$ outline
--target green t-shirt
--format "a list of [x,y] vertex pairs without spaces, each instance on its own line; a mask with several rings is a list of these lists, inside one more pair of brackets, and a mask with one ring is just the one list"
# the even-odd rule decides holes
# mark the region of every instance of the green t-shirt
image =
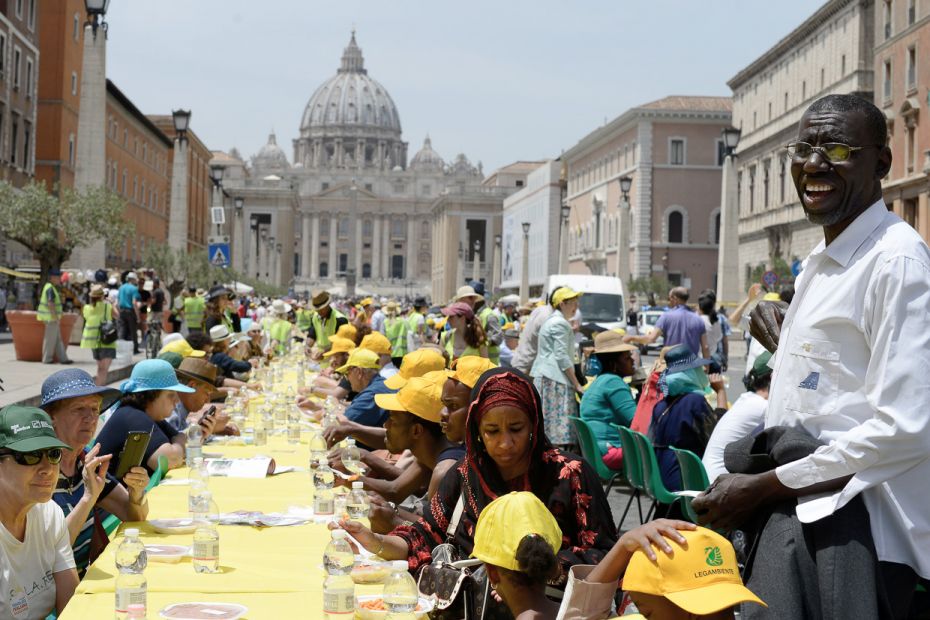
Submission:
[[598,376],[593,383],[586,388],[580,406],[580,417],[586,421],[593,430],[598,442],[598,446],[602,454],[606,454],[609,444],[615,447],[621,447],[619,432],[610,424],[617,424],[629,427],[636,411],[636,403],[633,398],[630,387],[618,375],[605,373]]

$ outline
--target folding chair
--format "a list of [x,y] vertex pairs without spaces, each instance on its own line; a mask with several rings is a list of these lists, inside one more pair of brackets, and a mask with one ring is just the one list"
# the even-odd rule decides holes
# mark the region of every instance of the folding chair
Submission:
[[594,432],[586,421],[579,417],[569,416],[580,444],[582,457],[592,466],[605,486],[605,494],[608,494],[618,478],[622,478],[622,472],[608,467],[602,460]]
[[644,524],[641,501],[641,494],[645,491],[645,487],[640,459],[633,432],[628,428],[617,424],[613,425],[619,431],[623,453],[624,476],[634,491],[629,500],[618,525],[619,530],[635,498],[637,505],[640,524]]

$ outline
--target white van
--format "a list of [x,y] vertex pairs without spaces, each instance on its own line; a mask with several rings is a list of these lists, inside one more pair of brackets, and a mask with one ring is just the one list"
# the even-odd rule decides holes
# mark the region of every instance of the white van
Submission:
[[583,293],[579,301],[583,324],[594,323],[601,329],[606,330],[618,328],[626,329],[626,311],[624,287],[622,281],[618,277],[588,275],[566,274],[555,274],[548,277],[545,292],[547,296],[555,287],[566,286]]

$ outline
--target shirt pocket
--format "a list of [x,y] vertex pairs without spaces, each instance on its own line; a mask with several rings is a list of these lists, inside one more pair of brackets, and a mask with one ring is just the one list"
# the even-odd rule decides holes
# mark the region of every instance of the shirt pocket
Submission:
[[808,338],[799,338],[792,343],[789,349],[789,357],[785,362],[791,366],[788,374],[790,378],[786,403],[787,409],[810,415],[821,415],[831,413],[836,408],[839,392],[838,388],[840,373],[839,361],[840,357],[840,345],[830,341]]

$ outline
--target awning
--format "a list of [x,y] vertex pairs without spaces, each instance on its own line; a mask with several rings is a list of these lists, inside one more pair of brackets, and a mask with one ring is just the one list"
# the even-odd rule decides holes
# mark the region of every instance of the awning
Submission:
[[8,275],[12,277],[24,279],[37,280],[40,278],[39,274],[30,273],[17,271],[15,270],[0,266],[0,273]]

